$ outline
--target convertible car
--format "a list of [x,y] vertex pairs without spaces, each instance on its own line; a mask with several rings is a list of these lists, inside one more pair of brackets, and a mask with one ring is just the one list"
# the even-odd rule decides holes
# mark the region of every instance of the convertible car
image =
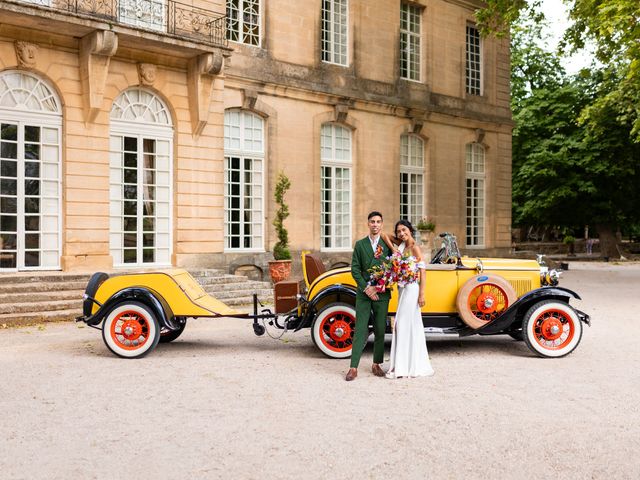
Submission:
[[[281,329],[298,331],[309,327],[314,344],[328,357],[341,358],[350,357],[354,330],[356,285],[348,267],[325,270],[323,263],[314,254],[302,253],[303,280],[278,282],[274,288],[275,300],[274,311],[269,308],[258,309],[258,301],[255,295],[253,313],[244,313],[233,309],[206,293],[187,271],[178,269],[112,276],[99,272],[92,276],[84,293],[83,315],[76,319],[101,330],[105,344],[116,355],[129,358],[141,357],[153,349],[158,343],[174,341],[184,330],[188,318],[207,317],[232,317],[253,319],[254,333],[264,335],[266,323]],[[471,335],[508,335],[517,340],[523,340],[532,352],[543,357],[561,357],[572,352],[582,339],[583,323],[590,325],[589,316],[570,305],[571,298],[580,299],[577,293],[558,286],[559,273],[548,269],[540,256],[535,260],[479,258],[461,256],[454,235],[441,233],[442,245],[426,267],[426,304],[422,309],[423,323],[428,334],[442,334],[463,337]],[[389,308],[390,318],[395,314],[398,298],[397,291],[393,291]]]

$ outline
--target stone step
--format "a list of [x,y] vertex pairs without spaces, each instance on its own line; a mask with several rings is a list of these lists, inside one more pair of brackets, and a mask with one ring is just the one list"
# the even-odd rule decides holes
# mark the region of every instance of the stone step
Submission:
[[[247,307],[246,311],[252,310],[248,307],[252,307],[253,303],[253,296],[239,296],[232,298],[224,300],[224,303],[229,306],[238,307]],[[266,306],[270,305],[273,303],[271,299],[265,297],[261,297],[259,294],[258,298],[261,303]]]
[[273,294],[273,291],[269,289],[247,289],[245,290],[230,291],[208,292],[211,296],[226,303],[227,299],[232,299],[236,297],[247,297],[252,298],[253,294],[257,294],[259,299],[268,298],[266,297],[272,298]]
[[195,277],[215,277],[224,275],[228,275],[223,270],[215,269],[186,269],[190,274]]
[[41,308],[41,304],[44,302],[59,300],[74,300],[80,303],[85,290],[72,290],[50,291],[41,291],[33,290],[26,292],[19,292],[0,295],[0,305],[13,303],[17,304],[24,303],[33,303],[34,310]]
[[219,291],[225,291],[250,290],[255,289],[266,290],[270,290],[272,289],[271,285],[265,282],[249,281],[247,282],[242,282],[223,284],[215,284],[203,285],[203,288],[209,293],[214,294]]
[[70,322],[75,320],[78,316],[82,315],[82,311],[79,309],[71,309],[69,310],[58,310],[51,312],[33,312],[17,314],[13,313],[6,313],[0,314],[0,326],[14,327],[32,325],[37,323],[50,322]]
[[203,286],[212,285],[217,285],[235,283],[245,283],[251,281],[245,276],[227,274],[223,274],[219,276],[213,276],[203,277],[197,276],[193,277]]
[[0,296],[2,296],[14,293],[39,292],[55,292],[71,290],[81,290],[83,293],[89,280],[84,281],[58,282],[42,282],[26,283],[4,284],[0,284]]
[[76,309],[81,308],[81,298],[75,298],[73,299],[46,301],[36,303],[32,302],[20,303],[0,304],[0,314],[7,314],[11,313],[18,314],[33,312],[45,312]]
[[82,274],[78,274],[57,272],[22,272],[18,273],[0,273],[0,285],[14,284],[54,282],[82,282],[86,285],[91,275],[86,273]]

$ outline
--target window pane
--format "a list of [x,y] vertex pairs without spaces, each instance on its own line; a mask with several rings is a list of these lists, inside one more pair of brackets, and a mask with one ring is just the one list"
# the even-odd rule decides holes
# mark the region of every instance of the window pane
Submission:
[[466,92],[473,95],[481,95],[481,69],[482,65],[481,58],[481,47],[479,30],[473,26],[468,25],[466,29]]
[[264,119],[250,112],[235,110],[226,110],[225,115],[225,151],[234,150],[238,155],[225,156],[225,197],[224,201],[225,209],[225,248],[262,248],[262,228],[256,228],[255,221],[262,217],[262,165],[263,159],[259,157],[263,154],[264,146]]
[[321,50],[322,52],[321,57],[323,61],[343,65],[347,65],[348,50],[348,0],[323,0],[322,5],[321,17],[322,21]]

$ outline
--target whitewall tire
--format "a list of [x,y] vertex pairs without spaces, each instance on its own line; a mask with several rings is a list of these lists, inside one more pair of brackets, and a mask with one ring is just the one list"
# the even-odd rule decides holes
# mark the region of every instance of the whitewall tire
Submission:
[[561,357],[569,354],[577,347],[581,340],[583,328],[582,323],[577,314],[568,304],[554,300],[546,300],[534,304],[526,313],[523,320],[523,329],[524,339],[528,347],[539,356],[555,358]]
[[329,305],[319,312],[314,321],[312,328],[312,338],[316,346],[326,355],[333,358],[345,358],[350,357],[352,350],[352,344],[355,331],[355,324],[356,314],[354,306],[344,303],[338,303]]
[[102,331],[103,339],[107,347],[116,355],[126,358],[139,358],[145,355],[156,347],[160,338],[160,330],[158,321],[150,309],[141,303],[133,301],[128,301],[119,304],[111,310],[105,319]]

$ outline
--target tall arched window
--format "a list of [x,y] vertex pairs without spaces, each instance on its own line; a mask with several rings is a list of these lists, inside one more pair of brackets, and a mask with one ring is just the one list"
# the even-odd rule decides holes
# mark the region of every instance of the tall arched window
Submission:
[[61,131],[62,119],[60,102],[52,89],[41,79],[35,75],[20,71],[5,71],[0,74],[0,270],[58,269],[60,265],[61,191]]
[[321,130],[321,247],[326,250],[351,249],[351,213],[352,203],[351,168],[352,164],[351,151],[351,133],[349,129],[335,124],[328,123],[322,125]]
[[234,109],[225,111],[224,131],[225,171],[225,249],[263,250],[263,177],[265,152],[264,141],[264,122],[261,117],[251,112]]
[[423,216],[424,194],[424,141],[415,135],[401,135],[400,164],[400,218],[408,219],[415,225]]
[[139,88],[131,88],[121,93],[114,101],[111,112],[110,158],[110,250],[115,266],[169,265],[171,261],[171,219],[172,151],[173,129],[170,115],[164,102],[152,92]]
[[466,145],[466,246],[484,247],[485,238],[484,233],[485,209],[485,151],[483,146],[478,143],[471,143]]

